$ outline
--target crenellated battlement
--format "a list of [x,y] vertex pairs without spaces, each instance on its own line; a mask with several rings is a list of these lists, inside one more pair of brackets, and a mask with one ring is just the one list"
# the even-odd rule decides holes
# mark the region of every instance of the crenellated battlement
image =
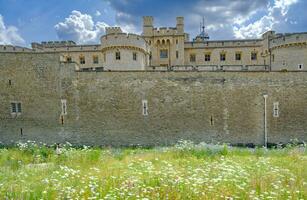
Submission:
[[123,33],[123,32],[120,27],[106,27],[106,35],[112,34],[116,34]]
[[271,36],[270,41],[270,48],[278,48],[291,46],[298,45],[298,46],[305,45],[307,44],[307,32],[302,32],[304,33],[283,33],[285,34],[279,33],[275,34]]
[[147,52],[148,46],[147,48],[148,44],[147,43],[142,36],[136,34],[126,33],[111,33],[113,34],[108,34],[101,37],[101,46],[102,50],[106,48],[115,47],[134,47],[139,48],[146,52]]
[[35,50],[31,49],[24,47],[9,45],[0,45],[0,52],[32,52]]

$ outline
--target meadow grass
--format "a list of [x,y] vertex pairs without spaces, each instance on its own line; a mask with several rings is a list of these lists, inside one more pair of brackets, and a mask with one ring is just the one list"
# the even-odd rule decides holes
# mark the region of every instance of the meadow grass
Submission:
[[262,148],[251,149],[230,147],[225,145],[194,144],[188,141],[180,141],[177,145],[170,147],[148,149],[144,148],[75,148],[65,144],[60,155],[56,154],[54,148],[32,142],[20,143],[14,147],[0,149],[0,199],[144,199],[275,199],[307,199],[307,154],[305,145],[267,150]]

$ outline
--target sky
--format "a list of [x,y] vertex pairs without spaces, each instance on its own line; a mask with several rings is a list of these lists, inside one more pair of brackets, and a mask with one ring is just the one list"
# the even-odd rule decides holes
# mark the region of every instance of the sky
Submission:
[[80,44],[99,44],[99,39],[105,32],[105,28],[109,26],[119,26],[126,32],[142,34],[142,16],[153,16],[155,27],[174,27],[176,24],[176,16],[181,16],[185,17],[185,32],[189,33],[191,38],[195,37],[200,32],[199,27],[204,16],[206,28],[211,40],[228,39],[238,39],[259,38],[264,31],[273,30],[281,33],[296,32],[307,32],[307,0],[0,0],[0,44],[7,44],[23,46],[30,46],[31,42],[36,42],[58,40],[72,40]]

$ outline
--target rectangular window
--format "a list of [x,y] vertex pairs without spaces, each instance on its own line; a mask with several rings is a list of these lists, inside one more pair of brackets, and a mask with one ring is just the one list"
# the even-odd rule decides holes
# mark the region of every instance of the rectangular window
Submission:
[[103,56],[104,58],[104,62],[106,62],[106,54],[104,52]]
[[143,114],[143,116],[147,116],[148,114],[148,101],[146,100],[142,100]]
[[273,53],[272,58],[272,62],[276,61],[275,60],[275,55]]
[[298,70],[303,70],[303,64],[298,64]]
[[121,58],[120,52],[116,52],[115,55],[116,60],[120,60]]
[[278,116],[279,118],[279,102],[274,102],[273,105],[273,117],[277,118]]
[[11,113],[14,114],[21,113],[22,111],[21,103],[19,102],[12,102],[11,105]]
[[160,50],[160,58],[168,58],[168,50]]
[[73,62],[72,61],[72,57],[71,56],[67,56],[66,58],[66,62],[69,63]]
[[241,53],[239,52],[238,51],[235,55],[235,60],[237,61],[241,61]]
[[191,54],[190,57],[190,62],[196,62],[196,55],[195,54]]
[[176,59],[180,58],[179,57],[179,53],[180,52],[176,51]]
[[80,64],[85,64],[85,57],[84,56],[80,56],[79,58]]
[[225,53],[221,53],[220,56],[220,61],[226,61],[226,54]]
[[205,61],[208,62],[211,60],[211,56],[208,52],[206,55],[205,53]]
[[136,61],[137,61],[137,53],[135,52],[133,52],[133,60]]
[[67,104],[66,106],[67,102],[66,99],[61,99],[61,111],[62,109],[61,115],[67,115]]
[[256,59],[257,61],[257,53],[256,52],[252,52],[251,55],[251,60],[255,61]]
[[97,55],[94,55],[93,58],[93,64],[99,64],[99,59]]

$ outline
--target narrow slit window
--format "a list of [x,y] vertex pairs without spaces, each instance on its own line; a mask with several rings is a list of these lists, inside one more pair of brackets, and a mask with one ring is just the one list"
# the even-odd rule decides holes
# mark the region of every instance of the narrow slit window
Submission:
[[62,113],[60,114],[64,115],[67,115],[67,103],[66,99],[61,99],[61,105]]
[[279,116],[279,102],[274,102],[273,107],[273,117],[278,118]]
[[226,61],[226,54],[224,53],[220,53],[220,61]]
[[143,116],[147,116],[148,114],[148,101],[147,100],[143,100],[142,102],[143,112]]
[[137,61],[137,53],[135,52],[133,52],[133,60],[136,61]]
[[16,103],[11,103],[11,113],[17,113],[17,110]]

